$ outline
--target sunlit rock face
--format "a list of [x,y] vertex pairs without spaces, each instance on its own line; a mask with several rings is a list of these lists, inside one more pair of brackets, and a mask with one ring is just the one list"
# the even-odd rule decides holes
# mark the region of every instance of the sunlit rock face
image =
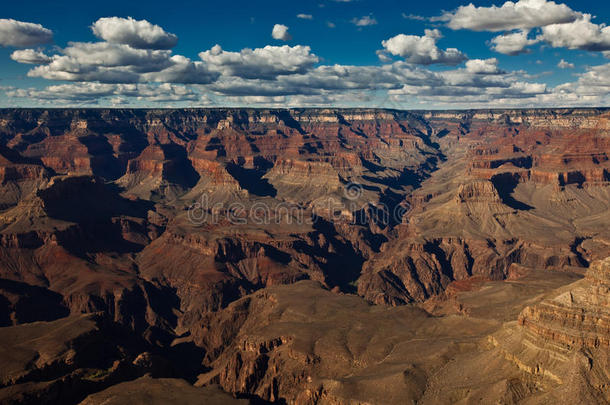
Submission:
[[607,349],[610,345],[610,258],[600,261],[594,262],[587,271],[584,282],[559,295],[534,306],[526,308],[519,318],[519,323],[539,337],[551,341],[564,348]]

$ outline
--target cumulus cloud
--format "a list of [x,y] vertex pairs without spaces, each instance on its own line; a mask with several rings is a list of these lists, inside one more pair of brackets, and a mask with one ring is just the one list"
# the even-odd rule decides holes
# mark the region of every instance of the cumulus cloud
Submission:
[[166,32],[164,29],[145,20],[136,20],[131,17],[126,18],[114,17],[108,17],[97,20],[91,27],[94,34],[99,38],[111,43],[122,44],[128,45],[134,48],[143,49],[172,49],[176,44],[178,39],[176,35]]
[[399,88],[404,82],[415,83],[430,78],[428,71],[414,67],[403,62],[398,62],[392,65],[376,66],[325,65],[315,68],[303,74],[299,74],[279,76],[274,81],[255,79],[247,79],[223,76],[219,80],[208,87],[219,94],[231,96],[256,96],[317,95],[329,92],[339,92],[358,90]]
[[407,61],[411,63],[427,65],[436,63],[450,65],[455,65],[460,63],[467,59],[463,53],[454,48],[449,48],[443,51],[437,47],[436,41],[443,36],[438,29],[425,29],[425,36],[408,35],[400,34],[387,40],[382,41],[383,47],[393,55],[398,55],[403,57]]
[[575,67],[576,66],[572,63],[568,62],[563,59],[561,59],[559,63],[557,65],[559,68],[564,69],[570,68],[570,69]]
[[42,52],[31,49],[25,49],[23,50],[16,50],[10,55],[11,59],[24,64],[46,64],[51,62],[53,59]]
[[388,91],[390,99],[399,105],[405,102],[417,102],[423,105],[431,105],[437,108],[442,107],[454,108],[458,106],[467,106],[471,108],[508,107],[555,107],[608,105],[610,101],[610,63],[587,68],[586,72],[577,75],[578,79],[573,82],[561,84],[551,89],[543,83],[532,83],[522,79],[529,75],[519,72],[509,72],[503,75],[492,75],[471,74],[464,69],[459,69],[438,73],[444,79],[441,84],[435,83],[431,85],[425,82],[418,85],[406,85],[400,89]]
[[610,104],[610,63],[606,64],[589,67],[585,72],[578,75],[578,79],[574,82],[566,83],[556,86],[548,96],[542,97],[541,101],[546,104],[568,106],[577,106],[606,105]]
[[574,11],[566,5],[544,0],[520,0],[516,2],[508,1],[501,6],[477,7],[471,3],[465,6],[461,6],[455,11],[446,13],[434,19],[438,21],[446,21],[448,27],[454,29],[467,29],[477,31],[507,31],[517,29],[528,29],[550,25],[572,22],[581,16],[581,13]]
[[39,24],[19,21],[12,19],[0,19],[0,46],[25,47],[30,47],[49,43],[52,41],[53,35],[52,31]]
[[518,75],[512,74],[499,75],[469,72],[466,68],[438,73],[440,83],[423,83],[406,85],[399,89],[388,92],[390,98],[399,103],[410,98],[415,98],[422,103],[431,103],[435,105],[465,105],[464,102],[471,106],[492,104],[497,106],[510,100],[518,100],[520,104],[525,99],[534,99],[549,92],[544,83],[531,83],[519,79]]
[[399,89],[389,89],[388,94],[389,100],[395,105],[401,105],[406,102],[437,106],[445,105],[451,108],[458,106],[497,106],[507,104],[519,105],[524,103],[524,100],[533,100],[549,92],[544,83],[529,82],[524,72],[506,72],[499,69],[497,59],[473,59],[463,68],[432,72],[428,70],[428,76],[423,80],[406,82]]
[[143,100],[156,102],[179,101],[196,101],[201,99],[201,95],[192,90],[191,88],[184,86],[167,83],[163,83],[157,86],[146,85],[142,89],[142,85],[138,85],[139,87],[133,96]]
[[396,102],[391,104],[395,107],[406,101],[437,102],[462,103],[466,100],[483,103],[491,103],[497,100],[522,100],[535,98],[548,93],[546,84],[527,82],[526,75],[520,72],[505,72],[499,69],[497,60],[491,59],[475,60],[464,68],[442,71],[434,71],[405,62],[397,62],[380,66],[361,66],[327,65],[319,66],[303,74],[280,76],[275,80],[271,81],[252,79],[222,77],[216,82],[205,87],[218,95],[243,104],[244,100],[255,101],[270,105],[281,100],[287,105],[309,105],[310,102],[319,105],[336,105],[358,101],[362,103],[372,103],[371,94],[386,94]]
[[578,79],[576,82],[563,84],[558,86],[557,90],[566,93],[572,93],[584,96],[603,96],[608,97],[610,94],[610,63],[606,64],[589,67],[584,73],[578,75]]
[[[441,17],[432,18],[436,21],[445,21],[448,27],[455,29],[467,29],[477,31],[519,31],[496,36],[491,41],[491,48],[498,52],[510,55],[514,55],[527,52],[527,47],[538,42],[545,42],[554,47],[560,47],[592,51],[610,51],[610,28],[604,24],[591,23],[592,15],[575,11],[566,5],[545,0],[520,0],[516,2],[507,1],[501,6],[477,7],[472,4],[461,6],[456,11],[444,13]],[[528,38],[529,29],[540,28],[541,34],[534,38]]]
[[179,55],[171,55],[171,51],[163,50],[135,49],[127,45],[104,42],[92,43],[82,43],[76,42],[61,50],[61,54],[51,56],[47,64],[36,67],[28,72],[29,77],[40,77],[51,80],[80,81],[95,81],[105,83],[132,83],[149,81],[183,83],[209,83],[217,78],[219,74],[208,70],[202,62],[194,62],[187,58]]
[[209,70],[205,63],[198,61],[192,61],[188,58],[181,55],[175,55],[170,58],[170,66],[162,70],[145,73],[140,76],[140,81],[145,82],[151,81],[154,82],[163,82],[189,84],[208,84],[213,82],[220,77],[220,73]]
[[[398,87],[401,80],[406,80],[406,77],[401,79],[399,69],[393,70],[393,66],[380,67],[374,66],[363,66],[341,65],[325,65],[319,66],[306,74],[302,75],[287,76],[280,78],[283,83],[294,87],[298,87],[306,89],[321,89],[334,91],[362,89],[373,89],[394,88]],[[406,70],[410,71],[412,70],[409,66]]]
[[581,18],[570,23],[562,24],[555,24],[542,27],[542,33],[539,38],[545,41],[554,47],[564,47],[570,49],[579,49],[591,51],[606,51],[610,50],[610,27],[603,24],[599,24],[591,23],[591,14],[584,14]]
[[377,20],[374,17],[370,16],[364,16],[360,18],[354,18],[350,21],[355,25],[361,27],[374,25],[378,24]]
[[603,92],[606,94],[610,94],[610,63],[601,65],[591,67],[584,73],[580,75],[578,82],[579,85],[589,88],[593,89],[599,92]]
[[108,84],[141,83],[149,82],[162,83],[209,84],[217,79],[221,73],[209,70],[204,61],[193,61],[183,55],[172,55],[170,48],[175,45],[177,39],[175,35],[166,32],[160,27],[143,20],[138,21],[131,18],[108,17],[100,19],[92,25],[93,33],[106,41],[100,42],[69,42],[67,47],[57,50],[57,54],[50,56],[31,49],[14,52],[10,57],[21,63],[31,63],[40,65],[28,71],[28,77],[39,77],[51,80],[58,80],[76,82],[96,82]]
[[[103,42],[91,43],[73,42],[61,51],[65,57],[81,65],[93,66],[116,67],[129,66],[138,72],[154,71],[168,66],[170,63],[168,59],[170,51],[161,50],[135,49],[128,45]],[[54,63],[63,58],[54,58]]]
[[505,73],[498,68],[498,60],[495,58],[491,58],[487,59],[475,59],[469,60],[465,63],[467,71],[471,73],[480,74],[498,74]]
[[138,82],[139,73],[148,72],[162,69],[170,65],[169,52],[165,51],[134,49],[127,45],[113,44],[105,42],[97,43],[71,43],[61,51],[63,55],[55,55],[51,57],[51,61],[44,65],[36,67],[28,72],[29,77],[40,77],[52,80],[82,81],[121,82]]
[[383,50],[377,50],[376,53],[380,61],[384,63],[388,63],[392,61],[392,57],[389,55],[387,51]]
[[491,39],[491,48],[495,51],[503,54],[512,55],[516,55],[528,52],[527,47],[541,41],[538,39],[532,39],[528,38],[529,31],[521,30],[516,32],[507,34],[499,35]]
[[277,40],[288,41],[290,41],[292,38],[288,31],[289,27],[285,25],[281,24],[275,24],[272,30],[272,37]]
[[217,45],[207,51],[201,52],[199,56],[211,70],[217,71],[228,76],[237,76],[245,78],[273,79],[279,75],[284,75],[304,73],[320,60],[312,53],[310,47],[298,45],[293,47],[287,45],[281,46],[267,46],[255,49],[244,49],[239,52],[227,52]]
[[301,14],[297,14],[297,18],[301,19],[312,20],[313,18],[314,17],[310,14],[299,13]]

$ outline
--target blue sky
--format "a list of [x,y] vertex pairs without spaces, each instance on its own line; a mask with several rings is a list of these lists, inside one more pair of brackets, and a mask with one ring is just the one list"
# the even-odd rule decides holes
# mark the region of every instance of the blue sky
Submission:
[[[496,1],[454,1],[412,2],[385,0],[255,1],[207,2],[111,1],[90,4],[73,1],[37,2],[13,2],[3,5],[0,17],[0,107],[65,105],[70,106],[209,106],[232,105],[273,106],[365,106],[399,108],[439,108],[609,105],[610,57],[610,6],[595,1],[553,2],[544,0]],[[283,25],[288,35],[271,37],[275,25]],[[159,40],[177,38],[174,46],[160,46]],[[514,42],[521,34],[528,44]],[[494,39],[500,37],[505,47],[497,46]],[[99,21],[97,33],[91,26]]]

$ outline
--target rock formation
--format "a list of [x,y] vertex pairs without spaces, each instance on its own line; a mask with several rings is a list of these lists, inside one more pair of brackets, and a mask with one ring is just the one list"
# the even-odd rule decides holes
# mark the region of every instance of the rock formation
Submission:
[[[495,341],[493,349],[517,360],[518,345],[500,335],[501,324],[488,317],[476,317],[463,299],[483,285],[501,284],[509,297],[521,277],[538,272],[588,274],[569,294],[551,301],[532,294],[515,327],[532,342],[544,341],[567,350],[598,351],[607,344],[606,281],[593,263],[610,255],[610,113],[608,109],[554,109],[415,112],[367,109],[196,109],[174,110],[114,109],[0,109],[0,331],[34,333],[73,321],[67,328],[91,337],[116,327],[137,341],[136,348],[121,347],[97,363],[73,363],[69,356],[81,337],[68,334],[48,356],[33,346],[2,384],[3,397],[25,404],[74,386],[74,396],[56,397],[71,403],[117,397],[112,385],[152,373],[151,389],[181,391],[185,398],[203,392],[184,383],[217,384],[232,395],[255,400],[312,403],[379,402],[382,384],[397,386],[387,401],[456,401],[476,395],[454,392],[455,399],[434,392],[438,370],[468,347],[468,365],[487,355],[477,341]],[[529,371],[527,360],[505,361],[489,395],[509,403],[533,395],[531,381],[521,375],[515,383],[504,383],[516,364]],[[449,348],[419,346],[426,338],[452,342]],[[90,368],[108,377],[91,384],[82,370]],[[595,399],[605,377],[588,380]],[[301,338],[287,331],[304,322]],[[191,360],[179,371],[172,362],[186,358]],[[411,318],[403,325],[394,325],[397,316]],[[294,295],[323,303],[324,309]],[[402,348],[400,341],[411,341],[413,348]],[[357,327],[346,321],[362,318]]]

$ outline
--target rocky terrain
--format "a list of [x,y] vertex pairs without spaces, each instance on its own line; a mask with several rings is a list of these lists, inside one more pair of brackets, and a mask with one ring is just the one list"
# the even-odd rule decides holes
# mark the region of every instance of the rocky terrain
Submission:
[[0,403],[123,403],[127,392],[138,403],[196,402],[279,403],[607,403],[610,291],[610,213],[610,109],[560,109],[448,111],[406,111],[359,109],[188,109],[184,110],[92,109],[4,109],[0,111],[0,342]]

